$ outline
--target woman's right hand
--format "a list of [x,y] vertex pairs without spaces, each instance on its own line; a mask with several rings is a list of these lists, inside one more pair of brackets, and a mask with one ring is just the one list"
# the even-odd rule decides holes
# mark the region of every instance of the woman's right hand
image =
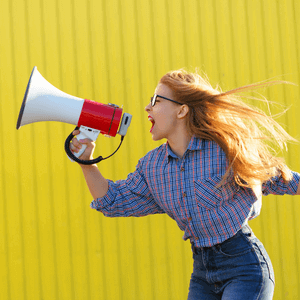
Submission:
[[[81,155],[79,158],[79,159],[84,160],[92,160],[93,158],[93,154],[95,147],[95,142],[94,142],[90,139],[87,138],[82,140],[78,141],[76,137],[74,137],[71,142],[70,145],[70,149],[72,152],[73,153],[78,153],[82,147],[83,144],[87,146],[85,150]],[[80,131],[79,130],[75,130],[74,132],[73,130],[73,135],[79,135]]]

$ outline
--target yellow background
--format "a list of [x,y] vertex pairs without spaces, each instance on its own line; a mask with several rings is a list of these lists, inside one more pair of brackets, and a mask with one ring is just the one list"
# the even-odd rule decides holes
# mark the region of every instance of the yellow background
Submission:
[[[0,5],[0,248],[0,299],[10,300],[107,299],[186,299],[192,266],[190,245],[181,238],[183,234],[172,220],[165,215],[140,218],[122,218],[110,219],[89,208],[91,199],[79,167],[67,159],[63,147],[65,138],[73,129],[73,125],[51,122],[34,123],[15,130],[17,118],[31,70],[36,65],[41,74],[52,84],[68,94],[101,102],[123,105],[124,111],[133,114],[132,124],[121,148],[115,156],[99,165],[104,175],[111,179],[121,179],[134,169],[138,159],[159,144],[152,142],[149,132],[150,126],[144,109],[160,77],[169,70],[185,67],[192,71],[196,67],[206,72],[213,86],[219,85],[225,90],[272,78],[288,80],[298,84],[272,87],[261,92],[268,98],[291,108],[279,120],[292,136],[299,138],[300,90],[300,2],[296,0],[90,0],[1,0]],[[270,196],[264,198],[261,216],[249,224],[264,244],[272,260],[276,276],[275,299],[300,299],[300,217],[300,197],[285,196],[281,197]],[[299,145],[289,145],[289,152],[284,154],[288,164],[292,169],[300,171]],[[98,142],[97,155],[110,154],[120,139],[100,137]]]

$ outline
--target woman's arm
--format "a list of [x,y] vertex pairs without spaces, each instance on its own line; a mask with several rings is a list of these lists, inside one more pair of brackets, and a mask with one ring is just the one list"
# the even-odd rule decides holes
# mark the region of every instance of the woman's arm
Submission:
[[86,182],[93,199],[101,198],[104,197],[108,190],[108,181],[103,177],[98,168],[97,165],[80,165],[82,169]]
[[[103,177],[98,168],[96,164],[92,165],[80,165],[82,169],[84,176],[90,192],[93,198],[95,199],[103,197],[107,193],[108,189],[108,181]],[[92,158],[95,146],[95,143],[88,139],[80,140],[80,142],[74,137],[70,146],[71,151],[77,153],[81,148],[83,143],[87,146],[84,152],[80,157],[80,159],[85,160],[91,160]],[[73,132],[74,135],[78,135],[80,132],[78,129]]]
[[[94,165],[80,165],[90,192],[94,199],[91,204],[91,208],[101,211],[104,215],[109,217],[126,216],[143,216],[151,214],[164,213],[163,209],[156,203],[150,191],[147,183],[144,177],[139,163],[135,171],[129,174],[126,180],[119,180],[115,182],[105,179],[100,172],[96,164]],[[95,145],[92,141],[87,139],[78,141],[75,137],[70,145],[70,149],[74,152],[78,152],[81,148],[81,144],[86,144],[87,146],[84,152],[79,159],[88,160],[92,159],[92,156]],[[78,131],[74,131],[74,134],[78,134]]]
[[283,195],[287,194],[292,195],[300,195],[300,173],[295,172],[291,171],[292,175],[292,179],[291,180],[286,182],[282,177],[281,175],[276,176],[272,178],[268,181],[262,184],[262,192],[264,196],[271,194],[278,195]]

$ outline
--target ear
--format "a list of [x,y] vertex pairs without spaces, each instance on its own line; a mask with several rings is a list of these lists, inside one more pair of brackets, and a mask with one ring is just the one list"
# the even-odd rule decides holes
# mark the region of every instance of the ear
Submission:
[[180,110],[178,112],[177,117],[180,119],[182,119],[186,117],[189,111],[189,109],[188,105],[184,104],[182,106],[181,104]]

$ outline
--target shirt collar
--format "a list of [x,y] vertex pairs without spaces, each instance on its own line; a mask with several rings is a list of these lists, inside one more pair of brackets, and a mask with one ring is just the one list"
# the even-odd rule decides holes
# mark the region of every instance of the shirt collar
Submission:
[[[202,148],[202,139],[200,139],[194,136],[192,136],[192,137],[187,148],[186,152],[191,151],[201,150]],[[171,157],[177,159],[178,157],[172,150],[167,141],[166,145],[165,143],[167,157],[170,159]]]

